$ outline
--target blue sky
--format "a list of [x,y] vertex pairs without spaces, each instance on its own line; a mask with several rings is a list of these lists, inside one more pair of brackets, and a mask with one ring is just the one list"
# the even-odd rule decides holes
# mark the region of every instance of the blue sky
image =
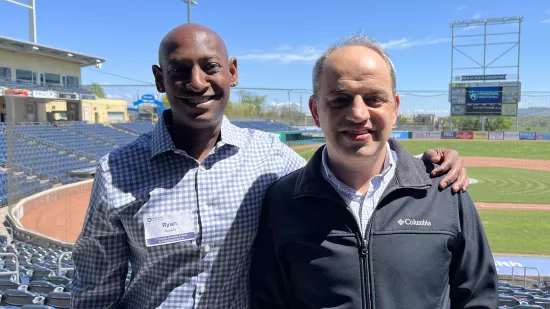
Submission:
[[[367,33],[385,44],[396,66],[399,91],[420,90],[447,91],[450,75],[451,50],[449,21],[465,19],[516,16],[524,16],[521,41],[521,77],[523,90],[549,91],[550,53],[550,1],[530,1],[528,6],[525,1],[509,0],[400,1],[370,1],[358,0],[336,1],[297,1],[283,0],[275,1],[241,0],[237,1],[197,0],[199,4],[192,7],[192,21],[203,24],[215,30],[225,39],[230,55],[239,58],[240,87],[258,87],[311,89],[311,70],[316,56],[331,43],[344,36],[360,31]],[[108,0],[85,1],[37,0],[38,43],[101,57],[107,60],[100,71],[132,78],[136,80],[152,83],[151,65],[157,62],[158,43],[166,32],[187,20],[186,4],[178,0]],[[27,10],[0,0],[0,15],[2,19],[0,35],[24,40],[28,40]],[[92,70],[82,69],[83,84],[93,82],[115,85],[139,83]],[[135,87],[109,87],[108,93],[118,96],[137,96]],[[287,91],[257,91],[268,94],[271,100],[287,101]],[[432,96],[421,100],[426,103],[417,108],[446,101],[445,96]],[[493,59],[510,46],[498,46],[488,52],[488,58]],[[514,51],[498,60],[504,65],[518,55]],[[479,61],[483,61],[480,51],[472,49],[465,51]],[[460,29],[463,34],[478,34],[482,28]],[[454,58],[465,66],[473,66],[465,59]],[[290,101],[298,101],[300,94],[292,92]],[[305,106],[308,94],[304,93],[302,97]],[[487,73],[516,73],[495,71]],[[151,91],[143,87],[142,92]]]

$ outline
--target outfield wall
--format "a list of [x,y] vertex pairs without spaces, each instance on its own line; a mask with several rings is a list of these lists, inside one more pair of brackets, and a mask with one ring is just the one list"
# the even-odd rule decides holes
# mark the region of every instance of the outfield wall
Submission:
[[417,131],[413,132],[401,131],[395,131],[390,134],[392,138],[401,140],[406,139],[420,140],[425,139],[448,139],[471,140],[543,140],[550,141],[550,132],[501,131],[445,131],[441,132],[433,131]]
[[26,212],[33,208],[45,207],[49,203],[57,201],[65,197],[77,194],[83,192],[90,192],[93,184],[93,179],[82,181],[53,188],[22,199],[17,203],[9,207],[8,215],[6,217],[5,225],[13,229],[13,237],[18,240],[22,241],[45,248],[61,248],[65,250],[70,250],[75,244],[63,241],[27,228],[21,224],[20,220],[24,217]]

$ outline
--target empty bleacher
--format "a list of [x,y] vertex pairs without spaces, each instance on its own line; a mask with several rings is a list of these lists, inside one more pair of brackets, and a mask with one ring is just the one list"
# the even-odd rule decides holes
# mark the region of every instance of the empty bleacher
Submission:
[[251,120],[249,121],[232,121],[233,124],[239,127],[271,132],[282,131],[297,131],[297,129],[282,123],[276,122],[257,120]]
[[11,126],[11,130],[20,137],[34,140],[57,148],[63,150],[93,159],[97,160],[115,148],[114,145],[74,132],[61,129],[50,124],[42,124],[18,125]]
[[120,145],[124,145],[128,144],[132,142],[137,138],[136,134],[132,134],[113,128],[100,124],[89,124],[81,122],[75,123],[56,123],[56,125],[62,127],[69,128],[74,131],[87,136],[93,137],[100,140],[105,140],[113,144]]
[[115,128],[129,132],[140,135],[152,131],[154,127],[154,124],[149,122],[133,122],[129,123],[116,123],[112,124]]
[[498,307],[499,309],[510,308],[514,308],[519,309],[523,308],[544,309],[550,309],[550,281],[539,282],[536,287],[532,288],[501,281],[498,282],[499,295],[499,302]]
[[47,179],[52,182],[65,184],[78,181],[78,178],[74,177],[72,178],[68,176],[68,171],[85,168],[89,168],[95,166],[88,159],[79,157],[53,148],[49,148],[43,145],[21,139],[14,139],[9,150],[9,154],[11,158],[11,167],[17,170],[24,172],[28,175],[35,175],[39,178],[43,179]]
[[6,203],[1,206],[6,206],[8,199],[8,192],[10,200],[18,200],[23,198],[51,188],[52,184],[46,181],[42,181],[36,178],[29,177],[23,173],[11,171],[6,172],[4,171],[0,171],[0,183],[5,183],[0,185],[0,199]]
[[83,88],[77,87],[65,86],[48,84],[50,85],[41,85],[34,83],[27,82],[15,81],[0,80],[0,85],[7,88],[18,89],[24,89],[44,91],[52,90],[60,92],[69,93],[74,93],[81,94],[92,95],[94,94]]

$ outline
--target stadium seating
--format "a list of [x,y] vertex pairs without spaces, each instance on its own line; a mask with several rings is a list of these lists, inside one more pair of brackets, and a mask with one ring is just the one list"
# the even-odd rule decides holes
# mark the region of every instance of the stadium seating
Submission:
[[17,89],[25,89],[32,90],[45,91],[52,90],[65,93],[72,93],[92,95],[94,94],[83,88],[66,86],[56,85],[41,85],[33,83],[17,81],[12,81],[0,80],[0,86],[8,88]]
[[48,182],[43,182],[35,178],[29,178],[23,173],[19,173],[11,171],[8,172],[0,171],[0,206],[5,206],[8,202],[8,191],[10,199],[14,201],[48,189],[52,187],[52,184]]
[[48,179],[53,182],[66,184],[78,181],[78,178],[70,178],[68,172],[72,170],[91,167],[95,166],[88,159],[80,158],[74,155],[70,155],[67,153],[38,144],[15,138],[9,151],[12,161],[11,167],[24,172],[28,175],[35,175],[42,179]]
[[149,122],[132,122],[130,123],[118,123],[112,124],[115,128],[139,135],[152,131],[154,127],[154,124]]
[[11,127],[14,133],[22,137],[31,139],[60,149],[96,160],[100,158],[115,148],[115,146],[91,137],[87,137],[81,134],[61,129],[50,124],[35,124],[31,125],[16,125]]
[[544,290],[545,282],[541,282],[542,289],[532,288],[528,288],[503,282],[499,282],[499,309],[509,308],[520,309],[534,308],[545,309],[550,309],[550,292]]
[[101,140],[105,140],[113,144],[120,145],[125,145],[131,143],[138,137],[134,134],[130,134],[101,124],[71,123],[56,123],[57,126],[69,128],[81,134],[89,136]]

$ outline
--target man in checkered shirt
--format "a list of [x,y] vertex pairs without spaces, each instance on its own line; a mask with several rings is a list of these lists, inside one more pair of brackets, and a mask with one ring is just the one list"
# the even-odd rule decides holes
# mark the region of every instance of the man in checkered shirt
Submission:
[[[140,136],[135,142],[115,150],[100,160],[94,181],[90,203],[82,231],[75,245],[73,256],[76,271],[72,287],[72,307],[78,309],[123,308],[134,309],[157,308],[209,308],[249,308],[248,270],[251,256],[250,252],[257,228],[264,191],[278,178],[303,166],[306,162],[273,134],[235,127],[224,115],[231,88],[238,84],[237,60],[229,57],[223,40],[212,30],[196,24],[185,24],[169,32],[162,41],[159,50],[159,66],[154,65],[153,70],[158,91],[167,95],[172,109],[164,112],[152,132]],[[460,158],[455,150],[433,149],[425,152],[425,158],[442,164],[439,172],[448,174],[442,186],[456,185],[455,191],[467,189],[468,180]],[[125,282],[130,267],[131,279]]]

